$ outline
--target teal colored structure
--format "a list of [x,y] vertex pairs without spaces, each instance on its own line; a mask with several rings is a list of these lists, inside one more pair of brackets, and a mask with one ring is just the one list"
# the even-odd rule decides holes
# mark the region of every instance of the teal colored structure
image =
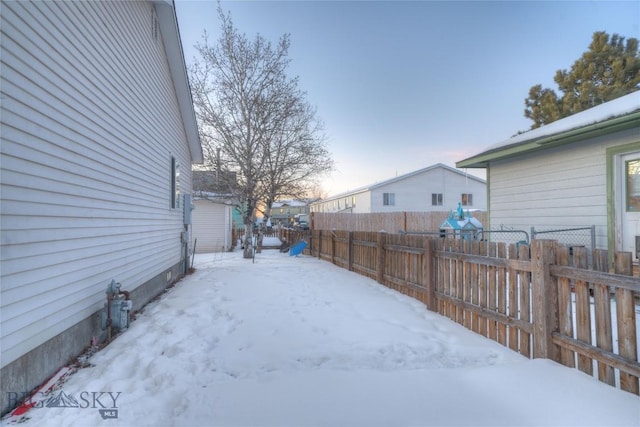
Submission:
[[471,216],[469,212],[465,213],[460,202],[455,212],[450,212],[448,217],[439,227],[441,237],[446,237],[447,234],[453,234],[453,237],[468,240],[476,239],[477,233],[483,230],[483,225],[479,220]]

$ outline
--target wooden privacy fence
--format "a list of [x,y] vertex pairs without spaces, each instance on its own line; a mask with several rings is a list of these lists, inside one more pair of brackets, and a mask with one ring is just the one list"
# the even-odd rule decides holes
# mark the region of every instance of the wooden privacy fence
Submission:
[[[293,243],[303,237],[309,242],[306,253],[371,278],[386,286],[424,302],[428,308],[529,358],[547,358],[598,377],[601,381],[639,395],[640,362],[638,358],[637,301],[640,297],[640,279],[631,276],[632,260],[630,253],[615,253],[616,272],[605,271],[607,264],[607,250],[595,250],[591,254],[584,248],[569,248],[550,240],[534,240],[530,246],[456,239],[440,239],[423,236],[399,235],[382,233],[315,230],[304,235],[285,230],[287,240]],[[595,270],[587,269],[589,254]]]
[[[403,232],[438,232],[442,223],[450,216],[448,210],[438,212],[396,212],[374,213],[331,213],[311,212],[311,229],[334,230],[369,231],[376,232],[385,231],[392,234]],[[486,211],[475,211],[470,214],[484,224],[488,224]]]

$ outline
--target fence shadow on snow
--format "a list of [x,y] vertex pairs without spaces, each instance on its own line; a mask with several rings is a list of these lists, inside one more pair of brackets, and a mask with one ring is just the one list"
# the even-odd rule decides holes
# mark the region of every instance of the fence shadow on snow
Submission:
[[615,253],[615,271],[608,271],[607,250],[590,250],[586,248],[570,248],[553,240],[535,239],[529,245],[442,238],[425,235],[391,234],[376,232],[314,230],[304,233],[284,229],[282,236],[292,243],[303,238],[309,243],[305,253],[368,277],[386,286],[423,302],[430,309],[529,358],[547,358],[597,377],[600,381],[638,395],[639,391],[640,364],[638,359],[637,302],[640,297],[640,280],[632,275],[632,258],[630,253]]

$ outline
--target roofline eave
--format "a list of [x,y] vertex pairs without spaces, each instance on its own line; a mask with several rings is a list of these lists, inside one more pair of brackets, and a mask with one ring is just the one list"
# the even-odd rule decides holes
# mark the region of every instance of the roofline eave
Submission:
[[556,134],[539,137],[531,140],[499,148],[481,153],[477,155],[455,163],[457,168],[487,168],[490,162],[493,161],[512,157],[520,154],[537,151],[551,147],[572,143],[580,140],[589,139],[629,129],[636,127],[640,127],[640,110],[630,114],[614,118]]

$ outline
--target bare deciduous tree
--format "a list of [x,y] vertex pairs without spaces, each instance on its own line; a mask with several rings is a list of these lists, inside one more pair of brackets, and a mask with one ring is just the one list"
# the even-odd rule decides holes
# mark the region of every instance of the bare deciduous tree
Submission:
[[200,57],[189,70],[195,107],[207,164],[220,172],[219,176],[228,192],[234,195],[242,211],[245,228],[245,258],[251,257],[250,238],[258,206],[264,205],[268,216],[272,204],[277,198],[286,195],[299,197],[309,190],[318,177],[332,169],[333,164],[325,145],[325,137],[315,111],[305,100],[306,94],[298,89],[298,78],[287,78],[289,35],[283,35],[275,48],[258,34],[252,42],[234,27],[231,16],[224,13],[219,4],[218,11],[222,33],[217,43],[210,46],[206,32],[201,43],[195,45]]
[[318,185],[318,179],[333,169],[333,162],[324,144],[326,139],[323,130],[323,124],[317,119],[316,110],[304,100],[304,94],[296,91],[290,102],[283,104],[287,106],[280,119],[276,121],[276,127],[270,143],[267,147],[268,151],[265,155],[265,179],[263,183],[265,191],[265,218],[270,218],[272,203],[284,197],[298,199],[309,198]]

